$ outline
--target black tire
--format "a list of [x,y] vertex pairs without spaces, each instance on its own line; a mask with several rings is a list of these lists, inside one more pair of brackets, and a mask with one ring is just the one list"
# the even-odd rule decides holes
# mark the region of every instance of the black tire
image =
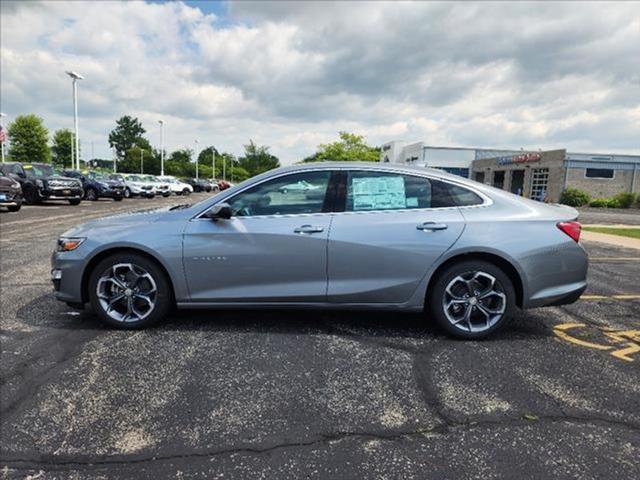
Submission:
[[113,200],[116,201],[122,201],[123,199],[124,198],[120,196],[117,196],[113,197]]
[[9,212],[18,212],[21,208],[21,203],[16,204],[18,205],[11,205],[7,207]]
[[[130,330],[146,328],[164,319],[169,312],[174,302],[170,283],[165,273],[155,261],[145,256],[134,253],[118,253],[110,256],[101,261],[92,271],[89,278],[89,300],[94,313],[105,323],[116,328]],[[141,309],[145,310],[146,315],[142,319],[133,321],[120,321],[107,314],[98,297],[98,282],[103,275],[112,274],[114,265],[132,265],[136,268],[141,268],[151,276],[155,284],[156,294],[153,298],[154,304],[152,309],[146,312],[145,303],[141,304]],[[117,309],[125,310],[127,303],[118,303]],[[136,284],[129,279],[127,285],[132,287]],[[143,286],[138,283],[141,289],[146,288],[150,290],[149,284]],[[125,296],[122,301],[127,302],[129,298]],[[118,316],[118,311],[116,310],[113,315]],[[123,267],[122,272],[128,270]],[[143,278],[142,282],[149,282]],[[126,278],[127,274],[120,278]]]
[[[478,260],[471,260],[458,262],[448,267],[438,275],[430,291],[427,295],[427,305],[430,318],[434,319],[440,327],[453,337],[470,340],[485,338],[500,329],[507,325],[515,309],[515,290],[509,277],[498,267],[490,262]],[[491,283],[490,276],[495,280],[491,289],[496,293],[482,299],[482,294],[488,292]],[[459,321],[458,325],[454,324],[455,320],[461,317],[466,318],[467,308],[471,311],[468,323],[464,321]],[[451,289],[457,288],[455,297],[445,291],[451,285]],[[451,305],[445,313],[445,303]],[[471,296],[468,290],[474,290],[475,294]],[[456,309],[460,309],[460,313],[456,316]],[[470,284],[464,279],[472,279]],[[494,316],[490,316],[485,312],[491,312]],[[500,294],[504,295],[503,299]]]
[[186,196],[190,195],[191,191],[188,189],[186,188],[182,190],[182,195]]
[[91,201],[97,201],[98,199],[98,194],[96,190],[92,187],[89,187],[85,192],[85,199]]
[[131,191],[129,187],[126,187],[124,190],[124,197],[127,198],[131,198],[132,196],[132,195]]
[[28,187],[24,189],[24,196],[25,202],[29,205],[33,205],[38,203],[39,199],[38,200],[38,195],[36,191],[33,187]]
[[69,201],[70,205],[75,206],[79,205],[81,203],[81,199],[70,199]]

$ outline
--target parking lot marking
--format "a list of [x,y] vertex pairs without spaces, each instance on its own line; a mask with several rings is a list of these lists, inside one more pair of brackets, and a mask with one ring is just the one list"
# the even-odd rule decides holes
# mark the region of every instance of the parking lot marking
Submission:
[[615,358],[629,362],[635,361],[630,355],[640,352],[640,330],[618,330],[607,327],[598,328],[607,341],[614,344],[605,345],[588,341],[577,337],[568,333],[568,330],[578,330],[588,328],[586,324],[580,323],[567,323],[554,326],[554,333],[561,339],[577,345],[603,351],[608,351]]
[[588,301],[593,300],[636,300],[640,299],[640,294],[619,294],[615,295],[584,295],[580,297],[580,300],[584,300]]
[[589,257],[589,261],[598,263],[605,262],[612,262],[627,261],[636,262],[640,261],[640,257]]

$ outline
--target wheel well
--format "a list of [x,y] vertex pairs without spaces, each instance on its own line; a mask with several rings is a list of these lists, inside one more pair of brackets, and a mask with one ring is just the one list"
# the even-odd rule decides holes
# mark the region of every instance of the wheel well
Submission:
[[82,277],[82,289],[81,293],[82,299],[85,303],[89,301],[89,291],[88,287],[90,275],[99,262],[114,254],[127,253],[132,253],[143,256],[157,265],[165,275],[170,286],[172,301],[175,299],[175,292],[173,283],[171,277],[165,267],[152,255],[142,250],[129,247],[124,247],[122,248],[114,248],[101,252],[92,258],[84,270]]
[[447,260],[435,270],[430,279],[427,288],[427,293],[425,297],[425,305],[426,303],[428,294],[431,290],[440,273],[450,266],[461,261],[478,260],[486,261],[493,264],[498,267],[508,276],[512,283],[516,294],[516,303],[518,307],[522,308],[523,302],[523,287],[522,280],[517,270],[510,262],[499,256],[494,254],[482,252],[472,252],[458,255]]

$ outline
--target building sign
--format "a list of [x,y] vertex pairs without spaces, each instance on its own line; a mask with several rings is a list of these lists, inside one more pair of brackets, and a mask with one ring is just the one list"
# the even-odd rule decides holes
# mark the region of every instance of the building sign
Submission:
[[497,165],[504,165],[521,163],[525,163],[539,161],[541,158],[541,154],[536,152],[530,153],[525,153],[517,155],[497,157]]

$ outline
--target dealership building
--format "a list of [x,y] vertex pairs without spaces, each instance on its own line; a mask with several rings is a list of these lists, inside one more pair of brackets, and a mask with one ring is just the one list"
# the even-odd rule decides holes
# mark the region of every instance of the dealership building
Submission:
[[570,153],[563,149],[546,151],[532,151],[430,146],[422,142],[408,143],[394,141],[383,144],[379,161],[383,162],[436,168],[525,196],[533,199],[557,202],[563,190],[570,187],[587,191],[593,198],[609,197],[621,192],[640,192],[640,155]]

